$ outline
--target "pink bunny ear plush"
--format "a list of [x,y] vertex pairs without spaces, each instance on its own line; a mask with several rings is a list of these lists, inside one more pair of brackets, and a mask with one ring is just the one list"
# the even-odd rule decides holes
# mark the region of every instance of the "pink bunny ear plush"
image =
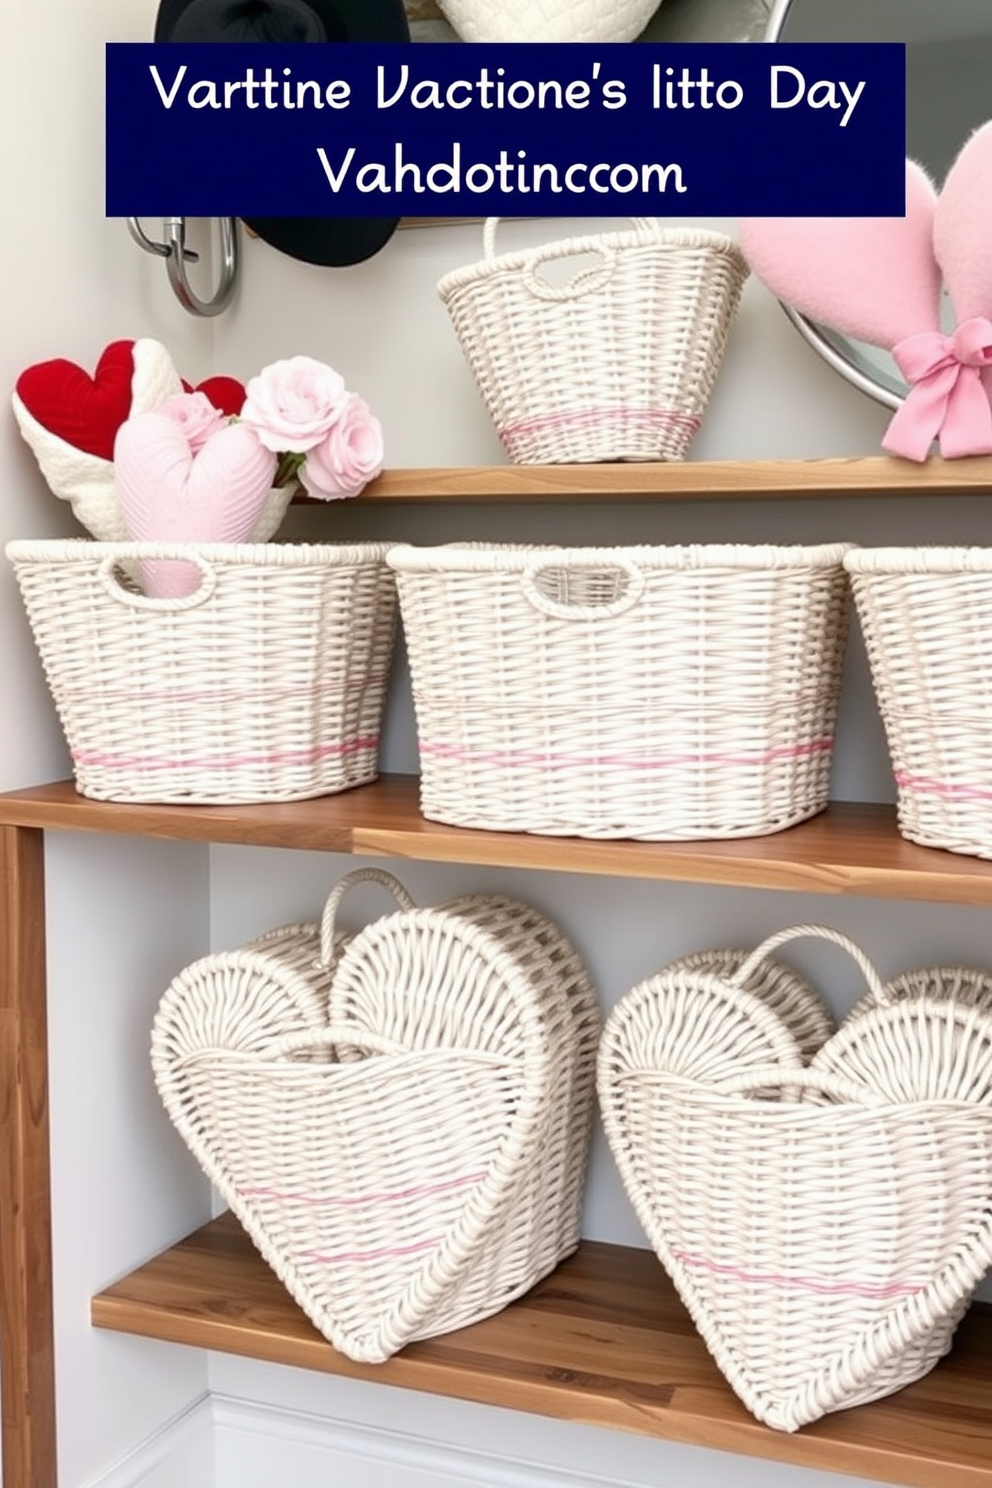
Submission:
[[[816,321],[890,351],[911,389],[886,431],[882,447],[891,453],[922,462],[937,437],[945,458],[992,453],[992,410],[981,381],[983,367],[992,365],[992,326],[969,318],[949,337],[940,330],[941,274],[934,247],[935,229],[942,207],[929,176],[914,162],[906,161],[906,212],[903,218],[849,219],[751,219],[741,223],[741,244],[754,272],[780,299]],[[975,211],[958,209],[958,217],[968,217],[970,233]]]

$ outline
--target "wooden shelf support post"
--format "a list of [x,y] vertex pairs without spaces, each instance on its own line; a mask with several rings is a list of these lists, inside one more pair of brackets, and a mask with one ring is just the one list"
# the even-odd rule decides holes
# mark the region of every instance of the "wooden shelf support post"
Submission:
[[0,1291],[0,1409],[3,1481],[10,1488],[57,1488],[49,1137],[43,833],[40,829],[6,826],[0,828],[0,861],[2,865],[4,938],[0,946]]

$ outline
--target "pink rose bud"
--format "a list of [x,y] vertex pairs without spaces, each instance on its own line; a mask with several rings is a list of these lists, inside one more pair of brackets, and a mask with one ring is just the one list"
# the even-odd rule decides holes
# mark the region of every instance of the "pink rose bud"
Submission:
[[306,452],[321,442],[341,415],[348,395],[342,377],[327,365],[305,356],[298,356],[270,364],[248,383],[240,419],[254,428],[261,443],[272,452]]
[[185,436],[191,451],[195,453],[216,433],[230,422],[228,417],[217,409],[204,393],[198,391],[173,395],[157,407],[156,412],[179,426]]
[[334,499],[358,495],[367,483],[381,472],[383,465],[383,438],[380,422],[371,412],[367,404],[357,394],[350,394],[340,418],[321,443],[310,450],[298,476],[310,495],[317,499]]

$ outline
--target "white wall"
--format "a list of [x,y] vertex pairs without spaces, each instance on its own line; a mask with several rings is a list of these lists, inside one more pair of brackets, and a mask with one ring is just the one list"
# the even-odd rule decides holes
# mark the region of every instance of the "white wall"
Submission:
[[[204,849],[86,837],[49,840],[51,1082],[61,1483],[78,1488],[196,1398],[206,1386],[206,1363],[197,1356],[94,1332],[88,1325],[89,1294],[197,1221],[209,1202],[204,1183],[192,1172],[153,1098],[147,1055],[149,1019],[157,997],[175,969],[205,948],[208,930],[208,856]],[[106,39],[138,40],[151,34],[152,0],[55,0],[46,6],[10,6],[0,56],[0,195],[2,199],[0,385],[9,390],[22,369],[38,361],[65,355],[91,368],[109,340],[150,334],[168,340],[184,369],[199,377],[209,367],[209,336],[176,308],[160,270],[131,246],[122,223],[103,218],[102,54]],[[4,723],[0,731],[0,788],[8,789],[67,775],[67,759],[8,564],[0,563],[0,672],[4,685]],[[48,493],[8,411],[0,420],[0,546],[10,538],[79,533],[69,513]]]

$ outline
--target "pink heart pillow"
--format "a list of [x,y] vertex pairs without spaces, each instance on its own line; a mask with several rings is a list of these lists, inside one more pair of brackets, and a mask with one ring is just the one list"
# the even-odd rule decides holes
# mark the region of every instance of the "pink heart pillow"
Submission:
[[[244,424],[230,424],[214,434],[194,456],[180,427],[169,417],[152,412],[132,417],[119,429],[114,450],[115,481],[128,533],[133,540],[172,543],[232,543],[243,541],[249,534],[272,485],[277,457],[262,447],[253,431]],[[142,565],[146,593],[172,598],[190,595],[199,585],[199,571],[188,563],[158,560]]]
[[824,219],[814,218],[753,218],[740,221],[740,244],[756,276],[782,301],[816,321],[867,342],[890,349],[904,337],[938,328],[941,282],[932,244],[937,195],[932,181],[915,162],[906,161],[906,216],[899,218]]

